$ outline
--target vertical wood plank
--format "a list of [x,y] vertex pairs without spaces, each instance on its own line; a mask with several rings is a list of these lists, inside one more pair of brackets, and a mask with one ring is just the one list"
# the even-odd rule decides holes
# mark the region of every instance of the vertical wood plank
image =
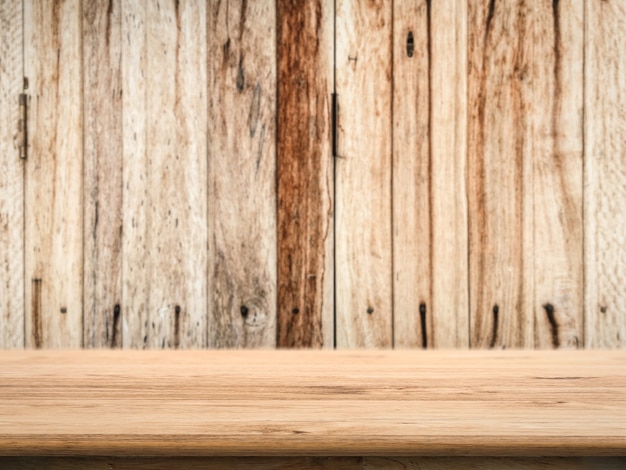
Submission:
[[213,0],[208,3],[208,12],[209,154],[209,346],[214,347],[262,347],[271,348],[276,346],[277,259],[275,122],[276,116],[276,3],[269,0],[250,2],[244,0],[225,2]]
[[132,299],[125,308],[123,345],[134,347],[163,348],[185,348],[200,347],[206,344],[207,254],[206,71],[206,13],[204,3],[159,1],[142,4],[124,3],[125,29],[123,56],[129,50],[124,80],[129,86],[130,97],[124,96],[123,112],[129,124],[124,129],[124,142],[131,144],[124,148],[124,227],[129,229],[124,241],[124,299]]
[[121,28],[121,0],[106,3],[100,2],[87,2],[83,4],[83,39],[84,153],[84,202],[85,206],[84,251],[84,331],[83,343],[85,347],[120,347],[122,343],[121,314],[122,296],[122,158],[123,154],[122,137]]
[[331,137],[331,95],[333,91],[334,43],[334,2],[330,0],[309,0],[297,3],[287,0],[279,0],[277,5],[278,31],[278,77],[277,163],[278,173],[278,347],[333,347],[334,320],[333,315],[333,232],[332,219],[334,182]]
[[336,88],[339,99],[339,156],[336,163],[336,338],[338,347],[392,347],[392,244],[391,221],[391,171],[392,153],[391,140],[392,116],[391,65],[392,2],[358,2],[336,0]]
[[583,2],[572,0],[549,1],[533,2],[534,33],[531,76],[532,82],[533,153],[534,261],[534,302],[532,307],[535,317],[535,348],[571,348],[582,347],[583,284],[583,227],[582,223],[583,189],[582,135],[583,77]]
[[148,196],[150,171],[147,147],[146,85],[148,74],[146,59],[147,50],[146,41],[146,0],[122,0],[122,63],[123,181],[123,197],[122,293],[124,312],[122,316],[123,347],[148,348],[148,333],[150,290],[150,273],[149,232],[151,212],[146,207],[151,202]]
[[30,347],[73,348],[81,346],[82,341],[83,231],[83,179],[82,106],[81,7],[78,1],[41,2],[26,0],[24,4],[25,26],[25,75],[28,79],[31,98],[28,123],[29,127],[30,152],[26,167],[25,190],[25,209],[26,345]]
[[23,210],[24,196],[24,163],[20,160],[17,139],[19,114],[18,99],[23,90],[23,59],[22,0],[5,0],[0,3],[0,241],[0,309],[0,349],[24,348],[24,229],[24,214]]
[[470,2],[468,10],[468,110],[468,146],[470,246],[470,291],[471,341],[472,347],[533,347],[532,281],[532,161],[530,153],[532,149],[531,90],[527,76],[531,72],[532,17],[531,6],[522,0],[513,2]]
[[393,270],[394,346],[399,347],[429,347],[429,337],[432,345],[432,242],[431,223],[433,215],[431,211],[432,193],[431,181],[430,112],[430,4],[425,0],[406,2],[393,2],[393,9],[393,223]]
[[467,348],[469,344],[469,309],[467,163],[467,83],[468,79],[467,32],[467,3],[454,0],[430,1],[430,92],[431,114],[430,120],[432,217],[431,221],[432,259],[432,306],[427,315],[431,322],[432,334],[431,346],[438,348]]
[[626,322],[623,315],[626,310],[626,293],[624,286],[626,279],[626,215],[626,193],[624,184],[626,177],[626,89],[626,5],[618,0],[588,0],[585,5],[585,130],[585,208],[584,212],[585,242],[585,346],[591,348],[626,348]]

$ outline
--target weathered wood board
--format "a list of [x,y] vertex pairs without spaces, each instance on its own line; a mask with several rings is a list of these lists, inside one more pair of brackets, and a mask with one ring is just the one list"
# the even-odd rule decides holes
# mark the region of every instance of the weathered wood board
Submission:
[[510,348],[533,348],[532,281],[532,224],[532,157],[531,153],[532,123],[529,111],[531,107],[531,89],[524,77],[533,65],[529,46],[532,40],[532,16],[529,5],[521,1],[502,3],[490,2],[470,2],[468,8],[468,189],[470,240],[469,254],[470,268],[470,295],[471,347]]
[[122,4],[123,20],[122,40],[124,176],[123,196],[124,226],[123,251],[123,343],[126,348],[192,348],[206,346],[207,270],[207,115],[206,10],[203,2],[143,2],[128,1]]
[[83,343],[85,347],[120,347],[122,343],[122,232],[123,212],[122,199],[123,189],[122,74],[122,43],[121,0],[107,2],[85,2],[82,8],[82,32],[83,40],[82,53],[84,112],[83,122],[84,170],[83,195],[84,199],[84,281],[83,285],[84,315]]
[[338,0],[336,4],[336,89],[339,101],[338,118],[338,154],[336,159],[335,186],[336,343],[338,348],[371,347],[392,347],[392,294],[391,168],[392,156],[391,136],[392,126],[392,46],[392,2],[369,3]]
[[278,243],[278,347],[333,347],[334,321],[333,277],[334,241],[332,212],[333,208],[334,170],[331,144],[332,106],[331,96],[334,86],[334,2],[327,0],[309,0],[297,3],[287,0],[277,2],[278,33],[277,48],[278,76],[277,115]]
[[531,70],[522,71],[519,80],[532,80],[532,106],[529,112],[533,119],[532,150],[533,175],[531,184],[523,188],[532,195],[534,238],[534,261],[532,278],[524,278],[527,283],[532,280],[534,291],[533,311],[535,333],[534,348],[583,348],[583,149],[583,1],[533,2],[532,19],[533,33]]
[[432,348],[469,348],[469,297],[468,248],[467,155],[467,61],[467,3],[453,0],[435,1],[430,1],[430,136],[431,160],[430,183],[431,187],[432,291],[432,308],[426,312],[428,322],[432,322]]
[[228,2],[216,0],[207,4],[208,63],[209,207],[209,300],[208,305],[209,347],[257,347],[272,348],[276,346],[277,225],[276,216],[276,3],[269,0],[250,2],[243,0]]
[[428,1],[424,0],[416,2],[393,2],[393,171],[393,316],[394,346],[399,348],[418,347],[428,348],[428,338],[433,339],[432,288],[433,271],[432,258],[432,204],[430,126],[430,6]]
[[626,348],[626,323],[624,313],[626,309],[626,184],[626,57],[626,4],[618,0],[601,1],[587,0],[585,14],[585,158],[585,213],[585,346],[592,348]]
[[0,3],[0,348],[24,348],[24,286],[23,282],[24,262],[24,164],[19,157],[19,137],[18,133],[19,107],[19,96],[23,89],[23,12],[21,0],[5,0]]
[[81,346],[83,337],[83,156],[82,60],[81,6],[79,1],[47,2],[24,0],[24,65],[30,98],[28,115],[29,151],[25,174],[25,290],[26,294],[25,341],[27,347],[74,348]]

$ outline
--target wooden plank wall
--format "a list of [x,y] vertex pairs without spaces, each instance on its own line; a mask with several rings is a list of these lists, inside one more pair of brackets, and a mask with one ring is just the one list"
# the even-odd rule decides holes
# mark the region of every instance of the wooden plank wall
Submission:
[[[626,173],[622,117],[624,107],[626,10],[619,0],[500,1],[472,0],[354,2],[338,0],[227,2],[119,0],[108,2],[0,1],[0,131],[0,347],[250,348],[295,347],[519,348],[625,347],[626,338],[624,178]],[[20,161],[17,150],[18,94],[28,85],[29,160]]]

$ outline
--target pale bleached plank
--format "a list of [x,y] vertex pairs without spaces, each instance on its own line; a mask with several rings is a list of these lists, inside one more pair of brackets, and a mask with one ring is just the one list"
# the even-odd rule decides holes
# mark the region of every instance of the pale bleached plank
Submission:
[[123,177],[123,200],[122,293],[124,312],[122,319],[123,347],[148,348],[147,340],[149,316],[150,286],[150,260],[148,231],[152,214],[146,208],[150,201],[148,193],[150,170],[147,152],[146,131],[147,122],[146,109],[146,82],[148,74],[146,59],[147,50],[146,41],[146,4],[144,0],[139,1],[123,0],[121,8],[122,12],[122,67]]
[[336,335],[337,347],[392,347],[392,237],[391,229],[392,105],[391,78],[392,3],[388,1],[379,3],[338,0],[336,4],[336,85],[339,102],[338,157],[336,161],[335,239],[336,287]]
[[81,27],[82,22],[80,1],[75,0],[60,2],[42,2],[26,0],[24,6],[25,48],[25,75],[28,79],[30,96],[28,125],[30,146],[26,167],[25,190],[25,236],[26,346],[53,348],[81,347],[83,308],[82,296],[83,276],[83,143]]
[[469,2],[468,7],[468,169],[469,234],[471,347],[534,347],[532,299],[533,279],[532,220],[532,120],[529,111],[532,105],[532,62],[533,22],[531,5],[522,1],[506,2]]
[[523,71],[522,81],[532,80],[532,107],[533,131],[532,137],[534,232],[534,301],[532,308],[535,318],[535,348],[572,348],[583,347],[583,190],[582,177],[583,125],[583,2],[575,0],[564,0],[556,2],[534,2],[532,11],[534,34],[531,70]]
[[601,1],[587,0],[585,14],[585,213],[584,217],[585,233],[585,346],[592,348],[626,348],[626,322],[623,317],[626,310],[626,292],[624,288],[626,280],[626,214],[626,185],[626,122],[624,118],[626,107],[626,5],[618,0]]
[[276,213],[276,9],[275,2],[268,0],[249,2],[242,0],[226,2],[212,0],[207,6],[209,110],[209,303],[209,346],[214,347],[276,347],[277,234]]
[[432,256],[432,302],[431,317],[433,334],[431,345],[438,348],[468,348],[469,342],[468,216],[467,187],[467,41],[467,3],[453,0],[430,1],[430,68],[431,138]]
[[458,468],[477,470],[532,470],[540,468],[546,470],[621,470],[626,464],[626,457],[540,457],[536,458],[510,457],[327,457],[216,457],[194,458],[143,458],[64,457],[0,457],[0,465],[7,470],[130,470],[152,470],[156,468],[160,470],[198,470],[221,469],[246,470],[252,468],[259,470],[357,470],[369,469],[392,470],[449,470]]
[[333,221],[332,216],[334,184],[331,138],[331,96],[334,84],[334,2],[330,0],[310,0],[296,4],[290,0],[277,1],[278,35],[277,48],[278,75],[277,146],[278,199],[278,347],[333,347],[334,318],[333,279]]
[[626,353],[620,351],[313,351],[88,351],[7,351],[0,358],[0,455],[234,456],[335,455],[437,455],[530,456],[624,455],[626,438]]
[[124,346],[157,348],[200,347],[206,344],[207,254],[207,152],[206,71],[206,11],[203,2],[162,3],[149,1],[142,5],[130,2],[123,4],[125,34],[123,34],[124,80],[129,86],[129,96],[124,92],[123,114],[128,123],[124,128],[124,224],[125,234],[123,260],[124,266],[124,299],[131,299],[124,311]]
[[393,326],[395,347],[432,347],[433,329],[432,280],[433,276],[431,223],[433,216],[431,209],[432,197],[430,129],[430,44],[431,8],[427,0],[412,2],[393,2],[393,9],[393,218]]
[[123,147],[122,135],[121,28],[121,0],[106,2],[88,2],[83,4],[83,32],[84,160],[84,202],[85,206],[84,253],[84,320],[83,343],[85,347],[120,347],[122,343],[121,311],[122,299],[122,169]]
[[24,162],[20,160],[18,146],[19,95],[23,92],[23,57],[22,0],[5,0],[0,3],[0,241],[0,310],[0,349],[24,347]]

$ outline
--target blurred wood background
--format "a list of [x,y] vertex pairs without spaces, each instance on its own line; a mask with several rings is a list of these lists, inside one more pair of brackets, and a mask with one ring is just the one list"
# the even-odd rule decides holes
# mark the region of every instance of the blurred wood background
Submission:
[[[622,0],[440,0],[362,2],[343,0],[174,1],[166,0],[57,1],[1,0],[0,5],[0,348],[393,348],[620,348],[626,345],[626,5]],[[19,94],[27,94],[27,159],[20,159]]]

